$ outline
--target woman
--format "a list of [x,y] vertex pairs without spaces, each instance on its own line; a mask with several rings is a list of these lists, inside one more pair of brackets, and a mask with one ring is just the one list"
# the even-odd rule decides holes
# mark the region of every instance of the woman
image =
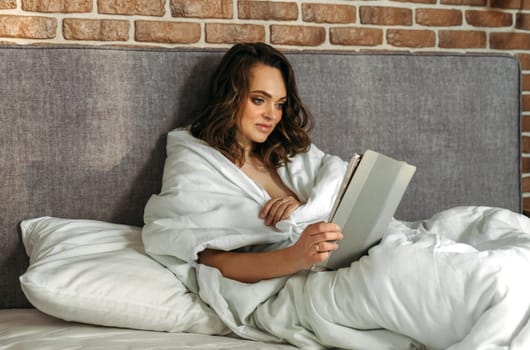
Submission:
[[[287,219],[301,204],[297,195],[285,185],[277,172],[277,168],[288,163],[290,157],[308,150],[310,143],[306,128],[310,125],[311,116],[299,98],[292,68],[284,55],[266,44],[257,43],[252,45],[246,44],[237,45],[227,52],[213,77],[208,108],[191,127],[191,133],[222,153],[271,197],[259,213],[266,225],[275,226],[279,221]],[[289,275],[307,268],[328,258],[329,252],[338,248],[334,241],[342,239],[340,228],[333,224],[322,222],[308,227],[293,246],[279,250],[257,253],[238,253],[207,249],[200,254],[199,262],[219,269],[224,276],[246,282],[254,282],[265,279]],[[271,261],[283,261],[281,265],[270,264]],[[227,86],[221,83],[230,80],[234,83]]]
[[[522,339],[518,334],[530,320],[530,283],[520,277],[530,269],[530,224],[526,218],[508,211],[490,208],[459,208],[441,213],[426,222],[410,223],[393,221],[381,243],[366,257],[344,269],[316,273],[309,270],[312,265],[326,259],[343,236],[339,227],[326,221],[345,169],[345,163],[337,157],[326,154],[310,143],[307,133],[312,118],[298,96],[293,70],[285,57],[271,46],[259,44],[236,44],[224,56],[213,77],[207,106],[189,130],[176,130],[169,133],[163,183],[160,195],[152,196],[145,209],[145,224],[142,234],[146,251],[169,269],[193,292],[200,296],[237,335],[246,338],[267,341],[286,341],[303,348],[410,349],[426,345],[433,348],[470,349],[490,348]],[[501,318],[504,326],[499,331],[498,322]]]

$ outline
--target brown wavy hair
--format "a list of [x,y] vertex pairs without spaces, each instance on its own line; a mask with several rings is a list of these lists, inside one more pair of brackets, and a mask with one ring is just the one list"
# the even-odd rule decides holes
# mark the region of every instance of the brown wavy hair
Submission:
[[265,142],[256,144],[253,151],[267,166],[276,168],[286,164],[291,156],[307,151],[310,145],[310,139],[308,134],[313,124],[313,118],[309,111],[300,99],[292,66],[284,55],[276,49],[264,43],[241,43],[235,45],[226,52],[215,71],[211,80],[207,106],[191,125],[191,134],[203,140],[221,152],[234,163],[240,166],[244,163],[244,151],[237,141],[237,119],[240,107],[247,97],[250,84],[250,71],[255,65],[262,64],[279,69],[282,75],[287,91],[287,99],[283,107],[281,120],[274,129]]

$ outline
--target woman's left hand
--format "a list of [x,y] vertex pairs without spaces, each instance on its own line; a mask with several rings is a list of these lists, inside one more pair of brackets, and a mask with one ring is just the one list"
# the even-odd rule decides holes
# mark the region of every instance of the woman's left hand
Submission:
[[265,219],[265,224],[271,226],[275,226],[278,222],[287,218],[298,208],[301,204],[297,199],[292,196],[284,196],[280,197],[276,197],[268,201],[262,209],[260,213],[260,218]]

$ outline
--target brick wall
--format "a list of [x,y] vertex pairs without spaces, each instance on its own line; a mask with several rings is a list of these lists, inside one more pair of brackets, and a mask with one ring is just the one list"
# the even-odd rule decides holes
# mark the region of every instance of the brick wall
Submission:
[[265,41],[280,48],[322,50],[367,50],[463,52],[496,52],[514,55],[520,60],[522,69],[522,154],[524,209],[530,213],[530,0],[369,0],[365,1],[345,0],[276,0],[272,1],[246,0],[0,0],[0,44],[74,44],[175,47],[179,46],[208,47],[228,47],[237,41]]

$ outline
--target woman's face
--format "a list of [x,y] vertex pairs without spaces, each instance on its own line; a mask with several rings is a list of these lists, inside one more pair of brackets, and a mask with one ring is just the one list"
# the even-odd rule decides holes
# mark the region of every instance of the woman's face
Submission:
[[248,95],[241,102],[237,123],[237,135],[238,141],[246,150],[251,150],[254,143],[264,143],[268,137],[282,118],[282,114],[283,106],[287,99],[285,83],[279,69],[268,66],[259,63],[250,69],[250,78]]

